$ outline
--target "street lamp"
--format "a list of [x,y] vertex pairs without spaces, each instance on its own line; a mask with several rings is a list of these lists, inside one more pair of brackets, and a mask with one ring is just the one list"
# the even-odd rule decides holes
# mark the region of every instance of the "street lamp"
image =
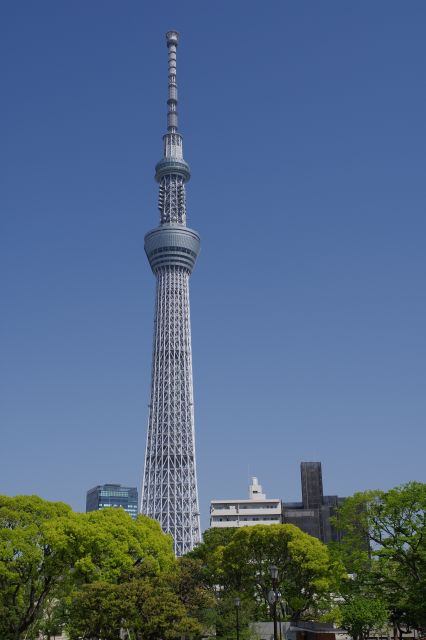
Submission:
[[239,640],[239,610],[241,603],[240,598],[236,597],[238,598],[235,598],[234,602],[236,613],[236,624],[237,640]]
[[272,581],[272,589],[268,595],[268,600],[272,608],[273,615],[274,629],[274,640],[278,640],[277,623],[277,611],[276,606],[279,598],[279,594],[277,590],[279,573],[278,572],[278,568],[274,565],[270,565],[269,569]]
[[279,574],[278,569],[275,565],[271,565],[269,568],[270,573],[273,583],[276,583],[278,579]]

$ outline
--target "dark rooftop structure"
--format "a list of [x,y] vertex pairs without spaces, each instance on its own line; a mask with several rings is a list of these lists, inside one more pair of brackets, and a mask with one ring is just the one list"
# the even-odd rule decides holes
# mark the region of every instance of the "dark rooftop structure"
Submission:
[[321,462],[301,462],[301,471],[302,502],[283,503],[282,522],[296,525],[305,532],[319,539],[324,543],[340,541],[342,534],[330,523],[330,518],[336,514],[338,506],[346,499],[336,495],[324,496],[323,491],[322,473]]

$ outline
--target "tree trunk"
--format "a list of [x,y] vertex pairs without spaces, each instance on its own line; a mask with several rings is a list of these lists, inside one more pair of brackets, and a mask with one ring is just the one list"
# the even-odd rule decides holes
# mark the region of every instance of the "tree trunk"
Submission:
[[398,628],[396,622],[393,622],[393,640],[398,640]]

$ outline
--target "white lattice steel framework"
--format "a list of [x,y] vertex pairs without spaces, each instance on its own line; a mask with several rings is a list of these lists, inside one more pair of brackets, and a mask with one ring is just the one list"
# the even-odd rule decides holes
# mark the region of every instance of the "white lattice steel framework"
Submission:
[[156,178],[159,183],[160,226],[145,235],[145,251],[157,281],[152,370],[151,395],[141,505],[141,512],[159,521],[164,531],[172,534],[176,555],[182,555],[191,550],[200,539],[200,528],[196,473],[189,293],[189,278],[199,251],[199,234],[186,226],[185,184],[190,178],[189,167],[183,158],[183,138],[177,131],[176,49],[178,42],[178,32],[171,31],[166,34],[169,56],[168,131],[164,137],[164,156],[156,167]]

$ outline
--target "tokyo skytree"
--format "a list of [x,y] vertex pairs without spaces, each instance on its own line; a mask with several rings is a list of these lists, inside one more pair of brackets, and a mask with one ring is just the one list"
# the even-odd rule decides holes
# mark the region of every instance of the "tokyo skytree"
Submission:
[[163,530],[173,535],[175,553],[179,556],[191,550],[200,540],[200,526],[197,487],[195,445],[189,294],[189,279],[200,249],[199,234],[186,226],[186,208],[185,185],[190,177],[190,168],[183,158],[183,139],[178,130],[176,64],[176,52],[179,36],[174,30],[166,33],[168,52],[168,99],[167,132],[163,137],[163,157],[155,168],[155,178],[159,185],[159,197],[160,225],[145,235],[145,251],[156,280],[156,297],[154,327],[151,392],[141,504],[141,512],[159,521]]

